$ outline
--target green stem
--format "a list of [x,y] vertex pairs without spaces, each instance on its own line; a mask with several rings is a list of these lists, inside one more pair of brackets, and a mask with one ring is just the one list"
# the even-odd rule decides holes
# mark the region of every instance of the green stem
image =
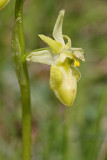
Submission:
[[26,62],[22,62],[21,59],[24,54],[25,56],[25,46],[23,30],[23,6],[24,0],[16,0],[15,13],[15,24],[14,31],[12,39],[12,57],[14,64],[18,80],[20,87],[21,94],[22,110],[22,156],[23,160],[30,160],[31,158],[31,115],[30,98],[30,92],[29,81],[27,67]]
[[64,126],[63,130],[64,128],[63,133],[63,158],[61,159],[66,160],[67,160],[71,159],[70,154],[71,150],[70,152],[70,138],[69,134],[71,125],[71,123],[69,119],[72,119],[70,117],[70,113],[71,113],[69,109],[70,108],[67,108],[64,114],[65,124],[64,122]]

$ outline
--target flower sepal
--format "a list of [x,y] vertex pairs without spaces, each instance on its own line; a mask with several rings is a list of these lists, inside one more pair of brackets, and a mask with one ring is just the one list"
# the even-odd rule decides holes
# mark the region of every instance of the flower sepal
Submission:
[[23,56],[22,59],[23,63],[26,59],[29,63],[29,60],[31,62],[35,62],[49,65],[53,65],[55,62],[58,56],[58,55],[53,53],[52,51],[51,53],[51,48],[49,47],[45,48],[43,48],[32,51]]

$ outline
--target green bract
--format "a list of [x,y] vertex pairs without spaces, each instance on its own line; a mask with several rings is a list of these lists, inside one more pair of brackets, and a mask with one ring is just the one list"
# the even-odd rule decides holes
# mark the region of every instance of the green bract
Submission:
[[[72,48],[71,44],[71,40],[68,36],[64,35],[62,35],[62,29],[63,19],[65,11],[63,10],[61,10],[55,24],[53,31],[53,35],[54,39],[48,37],[43,35],[39,35],[40,38],[49,46],[48,48],[44,48],[37,50],[35,50],[27,54],[26,59],[28,61],[36,62],[41,63],[48,64],[46,65],[51,65],[50,76],[50,87],[58,98],[64,105],[71,106],[76,96],[77,88],[77,82],[80,78],[80,73],[78,69],[76,67],[80,65],[78,59],[80,59],[83,61],[85,61],[84,56],[84,51],[80,48]],[[67,43],[64,42],[65,38],[67,41]]]
[[10,0],[0,0],[0,10],[2,10],[7,4]]

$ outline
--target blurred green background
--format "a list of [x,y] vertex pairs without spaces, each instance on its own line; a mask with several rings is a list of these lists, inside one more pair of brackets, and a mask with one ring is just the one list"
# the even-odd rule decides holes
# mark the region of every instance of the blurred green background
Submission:
[[[50,67],[45,65],[33,63],[29,63],[28,66],[31,88],[32,116],[32,160],[107,160],[107,0],[57,0],[26,0],[24,7],[24,29],[26,48],[26,52],[42,47],[46,46],[37,35],[41,33],[51,37],[52,33],[52,30],[59,12],[63,8],[66,10],[63,27],[63,33],[71,37],[72,41],[73,47],[82,47],[85,51],[86,64],[81,62],[81,66],[79,68],[81,72],[81,79],[78,83],[78,92],[73,106],[69,108],[61,104],[49,87],[49,81]],[[21,160],[21,113],[20,94],[19,87],[11,57],[11,41],[14,22],[14,7],[15,1],[12,0],[5,9],[0,12],[0,160]]]

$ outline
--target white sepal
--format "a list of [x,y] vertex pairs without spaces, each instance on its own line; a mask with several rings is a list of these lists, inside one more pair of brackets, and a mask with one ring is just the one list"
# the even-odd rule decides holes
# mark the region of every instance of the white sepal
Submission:
[[55,40],[59,42],[63,45],[65,45],[63,38],[62,31],[63,20],[64,16],[65,10],[61,10],[59,13],[59,15],[56,21],[53,31],[53,36]]
[[53,65],[55,63],[55,59],[56,60],[58,55],[52,53],[51,50],[42,50],[40,51],[32,51],[26,58],[27,62],[28,61],[34,62],[41,63],[49,65]]

